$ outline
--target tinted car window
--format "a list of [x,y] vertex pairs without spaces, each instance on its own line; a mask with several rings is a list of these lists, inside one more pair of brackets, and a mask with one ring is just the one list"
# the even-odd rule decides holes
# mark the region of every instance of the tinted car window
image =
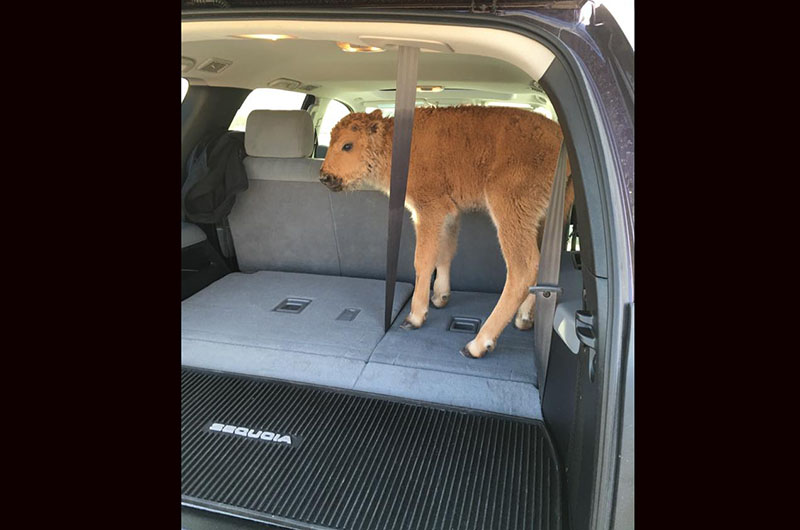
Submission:
[[305,94],[301,93],[269,88],[259,88],[251,92],[235,115],[228,130],[245,131],[246,120],[251,111],[256,110],[300,110],[303,102],[305,98]]

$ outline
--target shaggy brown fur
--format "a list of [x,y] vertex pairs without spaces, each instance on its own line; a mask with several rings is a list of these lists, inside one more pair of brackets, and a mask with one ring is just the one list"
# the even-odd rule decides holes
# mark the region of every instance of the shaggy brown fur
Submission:
[[[406,207],[411,211],[416,233],[415,265],[416,283],[409,315],[403,325],[408,329],[420,327],[427,317],[430,283],[434,267],[437,273],[431,300],[435,307],[445,307],[450,297],[450,265],[456,251],[460,211],[486,209],[494,222],[507,268],[506,283],[497,305],[476,336],[461,353],[479,358],[494,348],[497,338],[517,311],[515,325],[522,330],[531,328],[534,297],[528,294],[528,286],[535,284],[539,259],[537,239],[548,205],[562,134],[558,124],[538,114],[518,109],[465,106],[433,109],[416,109],[415,115],[406,201]],[[321,168],[321,181],[333,191],[372,189],[388,194],[394,120],[376,111],[370,114],[356,113],[344,117],[332,131],[330,145]],[[567,189],[565,212],[570,209],[574,196],[570,179]]]

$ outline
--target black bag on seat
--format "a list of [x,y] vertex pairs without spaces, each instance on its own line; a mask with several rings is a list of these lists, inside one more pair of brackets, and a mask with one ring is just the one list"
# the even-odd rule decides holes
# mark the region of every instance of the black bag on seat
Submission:
[[187,220],[198,223],[213,224],[221,223],[225,219],[232,209],[237,193],[248,189],[248,181],[243,162],[245,156],[244,141],[244,132],[226,131],[212,133],[204,137],[192,151],[187,162],[187,176],[181,192],[182,208]]

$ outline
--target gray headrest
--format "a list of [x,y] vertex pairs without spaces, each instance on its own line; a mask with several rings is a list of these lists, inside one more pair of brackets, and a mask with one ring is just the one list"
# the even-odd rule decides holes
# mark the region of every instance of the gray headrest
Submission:
[[301,110],[282,111],[270,110],[254,110],[249,115],[246,122],[245,139],[245,148],[247,155],[257,157],[294,158],[301,158],[310,157],[313,151],[314,133],[312,119],[308,112]]

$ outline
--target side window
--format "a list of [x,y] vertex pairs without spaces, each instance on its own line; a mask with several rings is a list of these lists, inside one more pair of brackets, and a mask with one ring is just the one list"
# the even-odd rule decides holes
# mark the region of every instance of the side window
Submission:
[[181,102],[183,101],[185,97],[189,87],[189,83],[188,82],[185,78],[181,78]]
[[350,110],[342,103],[336,100],[331,100],[328,105],[319,128],[318,137],[318,146],[330,146],[330,139],[331,131],[340,120],[345,116],[350,113]]
[[251,111],[256,110],[300,110],[306,95],[302,93],[287,91],[278,89],[260,88],[252,91],[245,100],[240,108],[235,115],[229,127],[229,130],[236,131],[245,131],[246,120]]

